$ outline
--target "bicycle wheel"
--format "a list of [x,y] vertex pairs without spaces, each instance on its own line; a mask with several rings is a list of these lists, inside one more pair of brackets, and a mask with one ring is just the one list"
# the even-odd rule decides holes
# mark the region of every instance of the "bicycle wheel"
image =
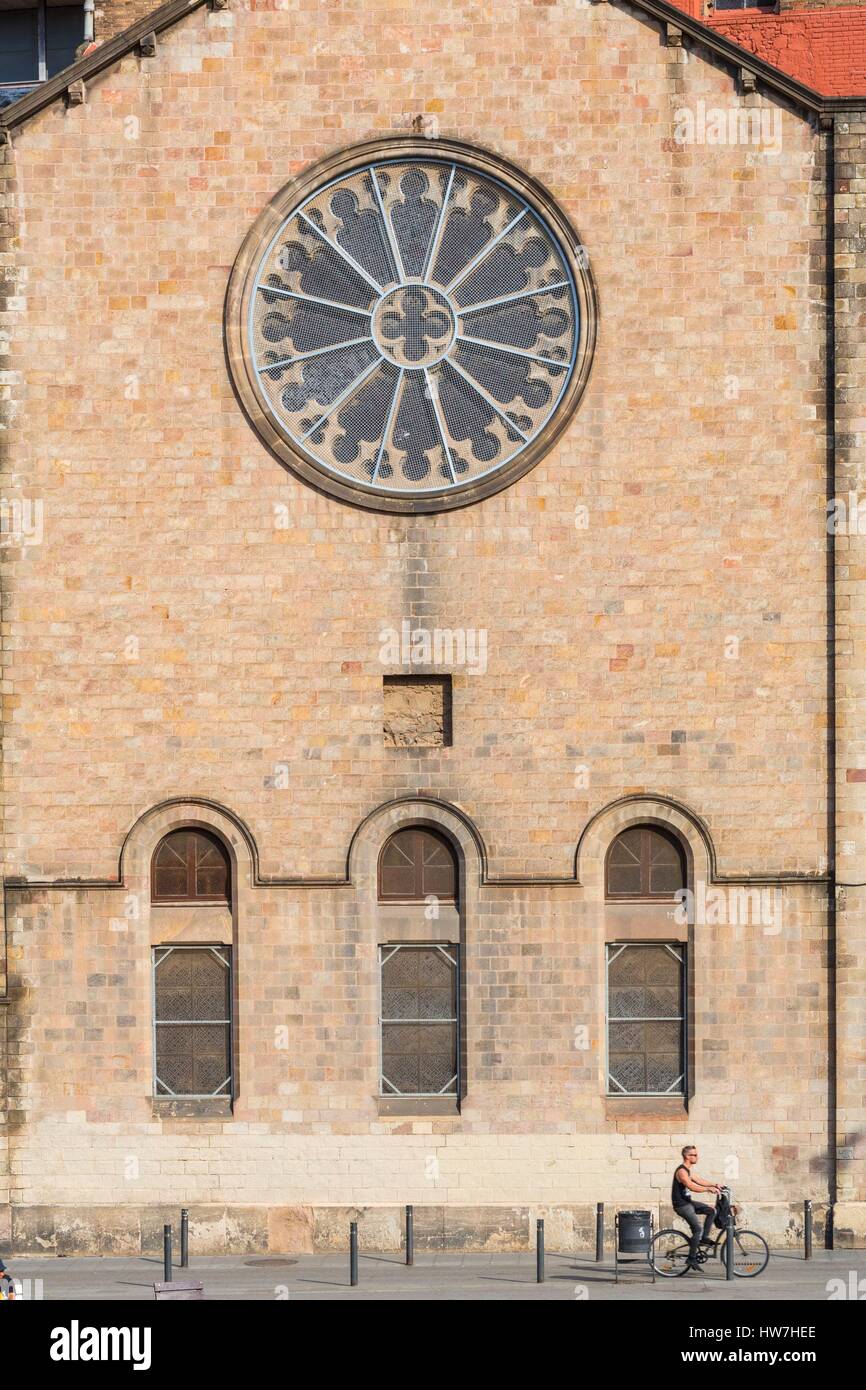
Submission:
[[[735,1228],[734,1237],[734,1248],[733,1271],[735,1277],[752,1278],[763,1272],[769,1262],[769,1249],[763,1237],[754,1231]],[[716,1242],[715,1251],[724,1266],[726,1258],[725,1248],[727,1232],[723,1230]]]
[[685,1274],[689,1258],[690,1244],[689,1238],[676,1228],[662,1229],[654,1236],[649,1253],[650,1264],[655,1272],[662,1277],[675,1278]]

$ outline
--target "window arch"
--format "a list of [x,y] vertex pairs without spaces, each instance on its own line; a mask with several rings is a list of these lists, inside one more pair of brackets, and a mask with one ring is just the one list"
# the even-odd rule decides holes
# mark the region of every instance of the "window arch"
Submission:
[[229,856],[221,839],[213,833],[196,828],[185,828],[172,831],[161,840],[153,855],[151,880],[152,902],[228,902],[230,898],[231,876]]
[[635,900],[658,899],[670,899],[678,891],[686,887],[687,870],[685,853],[679,838],[668,831],[652,825],[631,826],[616,836],[607,852],[605,874],[606,898]]
[[427,827],[413,826],[396,832],[386,842],[379,857],[378,895],[380,901],[407,902],[423,901],[431,895],[443,901],[457,901],[458,868],[455,850],[450,840],[444,835]]

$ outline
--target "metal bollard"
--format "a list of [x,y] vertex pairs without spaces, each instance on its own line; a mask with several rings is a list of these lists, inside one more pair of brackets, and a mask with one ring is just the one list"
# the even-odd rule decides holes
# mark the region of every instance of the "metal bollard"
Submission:
[[172,1282],[172,1226],[169,1224],[164,1224],[164,1281],[168,1283]]
[[405,1262],[407,1266],[413,1266],[414,1262],[414,1213],[413,1206],[406,1204],[406,1257]]
[[809,1198],[804,1201],[804,1243],[805,1249],[804,1256],[806,1260],[811,1260],[812,1256],[813,1223],[812,1202]]
[[182,1268],[188,1267],[188,1234],[189,1214],[187,1209],[181,1209],[181,1250],[180,1263]]
[[354,1287],[358,1285],[358,1233],[357,1222],[350,1222],[350,1285]]
[[726,1281],[732,1280],[734,1276],[733,1270],[734,1262],[734,1224],[733,1215],[729,1213],[726,1229],[725,1258],[725,1275]]
[[604,1242],[604,1202],[597,1203],[596,1220],[596,1262],[600,1262],[603,1260]]
[[539,1218],[537,1222],[536,1245],[536,1279],[538,1284],[545,1283],[545,1253],[544,1220]]

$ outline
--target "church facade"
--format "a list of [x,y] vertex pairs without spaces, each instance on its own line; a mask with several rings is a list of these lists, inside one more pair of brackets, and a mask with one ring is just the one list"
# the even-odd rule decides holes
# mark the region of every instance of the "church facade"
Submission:
[[299,1251],[341,1246],[356,1215],[368,1246],[395,1248],[408,1202],[420,1244],[520,1249],[544,1215],[552,1249],[588,1241],[597,1202],[669,1214],[670,1175],[687,1141],[775,1244],[798,1241],[806,1198],[828,1242],[866,1244],[866,740],[864,729],[866,582],[859,494],[866,377],[863,319],[866,97],[823,98],[665,3],[518,3],[496,16],[463,0],[382,7],[171,0],[2,111],[2,576],[4,877],[0,1238],[16,1250],[103,1253],[152,1249],[186,1206],[198,1251]]

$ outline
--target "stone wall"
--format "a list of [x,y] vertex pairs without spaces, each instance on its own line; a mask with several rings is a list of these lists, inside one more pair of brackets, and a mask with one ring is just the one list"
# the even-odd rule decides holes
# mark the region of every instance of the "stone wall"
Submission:
[[[180,1204],[203,1207],[222,1232],[276,1223],[271,1248],[294,1248],[292,1208],[448,1206],[456,1229],[500,1230],[502,1206],[663,1203],[679,1146],[698,1137],[708,1170],[723,1174],[783,1237],[805,1197],[828,1201],[830,1168],[826,742],[825,309],[814,284],[825,250],[821,137],[805,117],[739,90],[732,75],[617,6],[519,5],[502,11],[423,0],[409,8],[199,10],[162,36],[155,57],[131,56],[89,84],[83,106],[52,105],[15,134],[23,321],[13,331],[16,487],[44,508],[41,539],[4,555],[6,845],[11,1006],[20,1043],[11,1199],[20,1239],[102,1249],[97,1207],[133,1242]],[[388,518],[324,498],[287,473],[250,432],[226,377],[221,316],[228,274],[248,225],[291,176],[331,150],[412,127],[419,116],[429,131],[490,147],[547,184],[579,229],[599,292],[599,343],[587,393],[568,431],[532,473],[475,508],[419,519]],[[779,892],[779,921],[703,922],[692,931],[691,1080],[688,1104],[605,1097],[603,959],[609,932],[658,935],[660,923],[610,916],[600,869],[615,830],[646,815],[675,827],[689,846],[694,883]],[[375,856],[389,830],[414,815],[443,824],[462,849],[466,981],[466,1093],[458,1116],[388,1117],[377,1100]],[[232,1116],[177,1116],[152,1100],[150,947],[167,932],[208,941],[227,929],[236,955],[237,1096]],[[380,633],[403,623],[486,632],[485,670],[454,669],[451,747],[387,746],[382,677],[406,672],[380,661]],[[190,819],[216,827],[232,847],[238,887],[230,925],[157,916],[146,877],[157,834]],[[763,144],[677,140],[683,112],[765,113]]]
[[[10,353],[10,337],[14,320],[19,307],[17,271],[15,261],[17,221],[17,204],[14,160],[11,142],[0,143],[0,477],[4,494],[13,465],[9,443],[12,438],[15,412],[11,399],[17,381]],[[0,1241],[8,1238],[10,1222],[10,1180],[8,1132],[14,1062],[12,1042],[14,1027],[9,1027],[7,952],[4,912],[0,927]],[[0,533],[0,540],[5,554],[14,550],[14,535]],[[0,823],[6,778],[0,770]],[[2,592],[0,594],[0,625],[5,616]],[[0,669],[6,651],[0,638]],[[6,863],[3,851],[3,871],[5,879]],[[3,719],[9,711],[4,707]]]
[[866,636],[866,576],[862,522],[852,522],[850,499],[861,497],[866,479],[863,463],[866,344],[863,307],[866,284],[864,206],[866,187],[866,113],[854,113],[836,121],[834,139],[835,228],[834,251],[835,295],[835,493],[848,504],[848,523],[834,536],[837,620],[835,721],[838,752],[836,766],[837,888],[835,983],[837,1061],[836,1072],[838,1199],[837,1225],[863,1231],[863,1204],[866,1199],[866,1070],[863,1035],[866,1030],[866,800],[866,670],[863,659]]
[[[520,8],[523,29],[492,47],[479,11],[455,5],[423,40],[430,57],[392,73],[389,42],[422,45],[422,17],[391,33],[378,14],[346,25],[315,7],[291,22],[282,10],[198,12],[167,33],[155,58],[131,57],[90,84],[83,109],[53,105],[14,136],[26,230],[20,255],[28,312],[13,347],[28,390],[16,457],[45,509],[44,539],[8,570],[11,680],[28,698],[8,727],[10,872],[47,878],[110,876],[123,835],[143,808],[195,789],[231,807],[255,829],[266,873],[339,873],[350,834],[371,806],[422,787],[466,806],[484,830],[496,872],[565,874],[586,817],[629,789],[674,793],[710,821],[722,871],[820,873],[825,834],[824,667],[824,456],[816,421],[824,308],[811,302],[812,253],[821,244],[815,136],[807,120],[764,103],[782,144],[777,155],[746,145],[676,144],[678,109],[742,106],[731,75],[659,43],[659,34],[613,6]],[[249,222],[290,175],[330,149],[410,126],[419,108],[442,106],[440,128],[526,163],[565,205],[589,250],[600,299],[599,341],[589,390],[566,436],[532,474],[481,507],[411,522],[334,505],[274,465],[238,410],[224,366],[221,313],[228,272]],[[420,757],[382,746],[382,677],[380,632],[406,619],[437,628],[487,631],[487,671],[454,670],[454,749]],[[315,73],[299,65],[321,24],[324,48]],[[281,763],[291,767],[291,790],[267,785]],[[464,92],[465,54],[477,56],[475,86]],[[364,73],[365,97],[344,95],[355,72]],[[614,47],[622,56],[616,83],[606,76]],[[260,113],[283,110],[279,132]]]

